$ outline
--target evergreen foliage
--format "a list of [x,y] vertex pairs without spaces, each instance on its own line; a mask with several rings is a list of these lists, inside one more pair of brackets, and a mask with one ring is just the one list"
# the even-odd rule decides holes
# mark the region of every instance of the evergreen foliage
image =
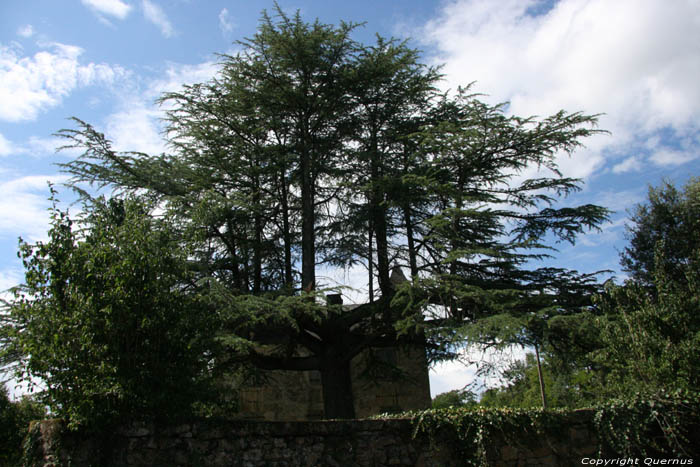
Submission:
[[[418,53],[395,41],[378,38],[376,46],[366,47],[349,39],[354,25],[329,26],[288,17],[278,10],[276,22],[266,14],[256,36],[243,42],[245,53],[223,57],[221,73],[212,81],[162,96],[161,102],[169,104],[168,123],[172,155],[153,156],[115,153],[105,137],[78,120],[80,129],[61,132],[86,154],[63,167],[74,176],[74,184],[87,181],[115,185],[127,191],[143,190],[163,203],[195,241],[200,272],[214,280],[224,309],[233,350],[261,368],[321,370],[327,416],[352,416],[348,379],[349,360],[365,347],[395,345],[400,332],[406,342],[423,338],[415,333],[416,324],[424,323],[425,304],[437,304],[448,313],[438,329],[456,329],[498,312],[526,317],[552,305],[545,292],[564,271],[545,270],[529,271],[522,266],[530,259],[543,257],[543,235],[550,232],[571,243],[586,228],[595,228],[606,219],[606,209],[594,206],[554,209],[556,199],[578,189],[578,181],[559,176],[554,156],[574,150],[583,138],[594,133],[595,117],[561,112],[544,120],[505,116],[504,106],[489,106],[462,89],[453,98],[434,91],[440,74],[418,63]],[[317,305],[303,297],[322,286],[316,279],[317,265],[345,266],[366,263],[370,289],[377,282],[381,299],[348,312]],[[513,177],[530,165],[546,166],[554,176],[513,183]],[[389,272],[396,267],[407,267],[413,278],[397,296]],[[447,334],[427,332],[433,358],[439,358]],[[404,297],[421,295],[422,304]],[[503,336],[486,335],[492,341]]]

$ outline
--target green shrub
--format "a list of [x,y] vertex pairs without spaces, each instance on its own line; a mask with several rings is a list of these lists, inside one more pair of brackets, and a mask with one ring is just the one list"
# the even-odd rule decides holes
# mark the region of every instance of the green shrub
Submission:
[[77,223],[54,207],[48,241],[34,244],[20,243],[20,255],[25,267],[25,284],[14,290],[14,298],[8,303],[8,314],[12,320],[6,354],[19,355],[20,376],[30,384],[38,378],[44,382],[43,400],[56,416],[63,418],[71,425],[84,424],[105,426],[112,422],[123,423],[136,418],[168,418],[191,415],[194,402],[201,400],[208,385],[207,351],[213,333],[210,327],[212,316],[200,296],[192,291],[194,285],[187,268],[187,252],[178,241],[173,226],[148,214],[150,207],[139,199],[96,201],[85,207],[84,217]]
[[26,396],[16,402],[11,401],[9,397],[8,392],[4,385],[0,384],[0,465],[18,465],[21,454],[21,448],[22,442],[27,433],[30,421],[43,419],[46,415],[46,410],[41,404]]

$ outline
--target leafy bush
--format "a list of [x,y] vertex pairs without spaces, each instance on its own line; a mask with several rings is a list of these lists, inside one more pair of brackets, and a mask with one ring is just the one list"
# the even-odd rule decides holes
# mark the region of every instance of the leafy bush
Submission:
[[105,425],[118,420],[124,422],[132,418],[170,418],[190,413],[194,402],[201,398],[207,378],[207,350],[211,332],[211,314],[188,282],[187,253],[176,240],[173,226],[148,214],[149,205],[134,198],[123,200],[98,200],[85,208],[86,213],[77,226],[68,214],[53,207],[48,241],[31,244],[20,241],[20,255],[25,267],[25,284],[15,289],[7,310],[11,320],[11,330],[4,329],[10,337],[4,353],[19,356],[18,375],[31,385],[34,377],[41,379],[47,386],[41,397],[56,415],[76,424]]
[[[563,364],[550,354],[545,354],[542,366],[543,378],[547,393],[548,407],[569,408],[576,408],[589,406],[597,401],[593,389],[594,385],[592,381],[595,375],[580,368],[562,368]],[[506,386],[491,388],[482,393],[479,403],[485,407],[503,407],[536,408],[542,405],[537,366],[535,356],[531,353],[527,353],[524,361],[516,360],[502,374],[506,381]]]
[[472,391],[465,389],[460,390],[454,390],[439,394],[432,400],[432,408],[437,409],[453,407],[474,407],[477,403],[476,393],[475,395]]
[[674,265],[673,270],[683,272],[684,281],[673,280],[665,266],[664,248],[659,244],[656,255],[656,269],[653,275],[653,287],[648,287],[638,283],[629,282],[623,286],[608,285],[606,294],[599,296],[598,303],[605,315],[598,319],[603,347],[592,355],[606,374],[606,387],[608,394],[620,396],[637,392],[654,393],[663,387],[666,391],[695,390],[700,386],[700,362],[697,357],[700,352],[700,249],[696,250],[688,263],[681,265]]
[[662,456],[692,457],[700,454],[697,434],[700,427],[700,394],[696,391],[679,391],[668,393],[662,390],[651,396],[637,394],[609,401],[597,406],[594,420],[597,432],[610,450],[623,456]]
[[21,456],[21,447],[22,441],[27,433],[30,421],[42,419],[46,416],[46,411],[43,406],[29,397],[25,396],[19,402],[14,402],[9,399],[8,392],[4,385],[0,384],[0,465],[19,465],[19,460]]

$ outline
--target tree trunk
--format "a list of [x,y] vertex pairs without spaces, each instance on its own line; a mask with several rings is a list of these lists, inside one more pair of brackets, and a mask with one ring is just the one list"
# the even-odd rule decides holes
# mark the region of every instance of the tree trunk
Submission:
[[321,377],[324,406],[324,418],[329,419],[351,419],[355,418],[354,401],[350,368],[350,361],[340,362],[337,361],[326,365],[321,370]]
[[[452,229],[450,243],[452,252],[458,249],[460,245],[460,225],[461,211],[463,207],[463,200],[462,195],[464,188],[461,178],[458,184],[458,188],[455,203],[455,209],[451,219]],[[452,296],[450,302],[450,315],[453,317],[458,317],[458,313],[461,315],[456,299],[456,297]],[[452,260],[449,265],[449,274],[454,277],[457,273],[457,260]]]
[[538,346],[539,345],[535,344],[535,349],[537,364],[539,382],[543,409],[547,409],[547,403],[546,398],[545,387],[539,353]]
[[308,150],[304,150],[301,159],[302,184],[301,188],[302,206],[302,281],[301,286],[303,290],[311,291],[315,286],[315,206],[313,180],[311,163],[311,156]]
[[237,244],[233,229],[233,224],[229,216],[226,221],[227,230],[222,237],[228,249],[231,260],[231,271],[233,275],[233,282],[238,292],[243,290],[243,281],[242,274],[240,270],[240,266],[239,255],[237,251]]
[[373,206],[374,216],[374,226],[376,242],[377,262],[377,270],[379,282],[379,286],[382,296],[390,296],[392,292],[392,286],[390,278],[386,219],[386,209],[380,205],[381,201],[375,199],[375,205]]
[[373,261],[373,234],[372,221],[370,217],[369,222],[368,241],[368,289],[369,301],[371,304],[374,300],[374,294]]
[[377,138],[377,130],[372,128],[371,143],[371,187],[370,213],[376,240],[377,266],[377,273],[379,282],[379,286],[382,296],[391,296],[392,288],[390,278],[387,232],[387,212],[384,202],[384,189],[380,182],[381,174],[381,164]]
[[[409,258],[409,264],[411,273],[411,277],[417,277],[418,273],[418,269],[417,254],[414,235],[414,224],[411,212],[411,203],[413,199],[407,194],[403,194],[403,200],[402,207],[406,232],[407,243]],[[403,151],[403,168],[402,172],[405,177],[409,173],[410,160],[409,162],[410,155],[406,146],[404,144]]]
[[415,244],[414,234],[413,227],[413,219],[411,218],[409,205],[406,203],[403,208],[404,214],[404,218],[406,229],[407,245],[408,249],[411,274],[412,278],[418,276],[417,255]]
[[292,254],[292,236],[290,230],[288,191],[286,184],[285,170],[282,170],[280,176],[280,190],[281,192],[280,199],[282,211],[283,231],[282,233],[284,246],[284,276],[285,286],[288,291],[293,291]]
[[256,191],[254,198],[254,207],[255,211],[254,218],[255,242],[253,249],[253,294],[259,294],[261,290],[262,276],[262,247],[263,223],[259,198],[259,191]]

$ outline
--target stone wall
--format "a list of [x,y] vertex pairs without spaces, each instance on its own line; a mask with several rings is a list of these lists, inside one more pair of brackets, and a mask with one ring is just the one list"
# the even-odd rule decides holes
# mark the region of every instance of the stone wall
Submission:
[[[421,435],[414,437],[414,429],[410,419],[392,420],[361,420],[300,422],[206,421],[167,428],[158,428],[152,425],[137,425],[98,437],[92,433],[67,431],[61,421],[51,420],[33,424],[26,442],[26,465],[47,467],[52,466],[251,466],[464,466],[466,455],[437,435],[433,440]],[[522,441],[514,443],[498,439],[490,440],[488,455],[490,465],[509,466],[581,465],[581,458],[595,456],[597,444],[591,422],[592,413],[579,411],[573,418],[568,417],[555,439],[544,436],[534,439],[523,436]]]

